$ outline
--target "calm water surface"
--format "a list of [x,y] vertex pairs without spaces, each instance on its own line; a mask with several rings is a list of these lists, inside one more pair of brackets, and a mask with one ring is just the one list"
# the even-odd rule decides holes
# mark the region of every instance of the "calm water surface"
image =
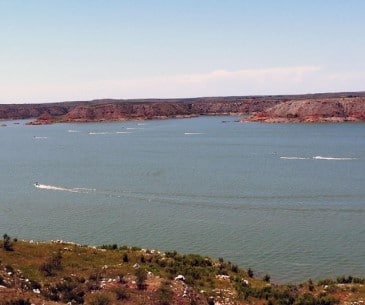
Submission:
[[[250,267],[259,275],[269,273],[274,280],[295,282],[347,274],[365,276],[365,124],[272,124],[238,123],[231,117],[204,117],[194,119],[136,122],[84,124],[64,124],[45,126],[25,126],[23,121],[18,124],[6,121],[7,127],[0,127],[0,232],[26,239],[46,240],[55,239],[70,240],[85,244],[119,243],[159,249],[198,253],[215,257],[223,257],[246,268]],[[40,184],[38,188],[33,185],[37,180]]]

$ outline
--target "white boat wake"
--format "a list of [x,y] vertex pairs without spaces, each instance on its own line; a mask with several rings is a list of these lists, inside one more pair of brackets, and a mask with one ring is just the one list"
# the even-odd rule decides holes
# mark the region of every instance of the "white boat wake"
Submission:
[[109,132],[90,132],[87,134],[92,135],[103,135],[112,134]]
[[41,140],[48,139],[48,137],[44,136],[34,136],[33,138],[37,140]]
[[357,160],[358,158],[342,157],[335,157],[327,156],[329,157],[319,156],[314,156],[313,159],[318,160],[335,160],[340,161],[353,160]]
[[305,157],[295,156],[280,156],[280,159],[291,160],[322,160],[339,161],[343,161],[358,160],[358,158],[347,157],[343,157],[321,156]]
[[280,159],[293,160],[307,160],[312,158],[302,157],[293,157],[287,156],[289,157],[285,156],[281,156]]
[[49,190],[62,191],[70,192],[75,193],[86,193],[95,192],[96,190],[97,189],[81,188],[67,188],[59,186],[47,185],[36,183],[35,182],[34,186],[39,189]]

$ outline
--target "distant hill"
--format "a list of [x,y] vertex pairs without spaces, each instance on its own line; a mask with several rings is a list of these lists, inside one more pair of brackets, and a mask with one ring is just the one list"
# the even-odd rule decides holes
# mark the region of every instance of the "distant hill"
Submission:
[[87,122],[110,121],[137,120],[189,117],[205,115],[226,115],[245,116],[244,121],[277,122],[318,122],[329,121],[333,122],[354,121],[365,121],[365,92],[344,92],[340,93],[323,93],[299,95],[242,96],[220,97],[208,97],[173,99],[105,99],[86,101],[76,101],[57,103],[33,104],[6,104],[0,105],[0,119],[4,120],[27,119],[36,119],[29,124],[47,124],[63,122]]

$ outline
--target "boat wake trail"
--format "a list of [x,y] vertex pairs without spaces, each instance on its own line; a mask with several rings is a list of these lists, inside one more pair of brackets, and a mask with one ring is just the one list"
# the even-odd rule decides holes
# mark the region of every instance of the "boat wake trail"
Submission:
[[[365,208],[351,207],[336,206],[330,207],[310,206],[294,204],[293,203],[306,201],[313,202],[313,200],[345,198],[344,199],[352,198],[363,202],[364,195],[357,195],[345,194],[341,196],[329,194],[313,195],[296,195],[298,196],[279,195],[271,196],[259,195],[219,196],[208,194],[193,194],[171,193],[161,193],[119,190],[98,190],[90,188],[69,188],[58,186],[35,183],[33,186],[39,189],[51,191],[60,191],[74,193],[81,193],[90,196],[99,196],[121,200],[121,202],[128,202],[131,198],[132,202],[142,201],[154,204],[161,204],[190,207],[195,207],[211,209],[221,209],[274,211],[282,210],[283,211],[299,211],[299,212],[316,210],[322,212],[329,212],[333,211],[347,213],[365,213]],[[280,205],[274,204],[273,206],[266,204],[268,202],[291,202],[291,205]]]
[[320,156],[307,157],[293,156],[280,156],[280,159],[291,160],[321,160],[340,161],[345,161],[358,160],[358,158],[344,157]]
[[314,156],[313,159],[318,160],[329,160],[342,161],[353,160],[357,160],[358,158],[342,157],[333,157],[329,156],[329,157],[318,156]]
[[302,157],[295,157],[285,156],[281,156],[280,159],[293,160],[308,160],[312,158]]
[[47,185],[36,183],[35,182],[34,186],[39,189],[50,190],[59,191],[63,191],[75,193],[89,193],[97,191],[95,189],[83,188],[67,188],[59,186]]

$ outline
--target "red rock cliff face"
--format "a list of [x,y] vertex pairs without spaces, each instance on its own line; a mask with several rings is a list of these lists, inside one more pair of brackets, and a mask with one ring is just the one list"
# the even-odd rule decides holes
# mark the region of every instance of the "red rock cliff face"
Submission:
[[264,110],[265,111],[254,113],[244,120],[246,121],[273,122],[334,122],[357,121],[365,121],[365,98],[361,97],[354,98],[330,99],[332,98],[322,99],[289,101],[277,104]]
[[[198,99],[191,102],[180,101],[138,102],[124,102],[116,101],[86,104],[77,105],[69,110],[66,114],[54,117],[54,122],[85,122],[108,121],[115,121],[137,119],[157,119],[166,118],[187,117],[203,115],[235,114],[233,115],[247,114],[251,111],[259,111],[269,106],[275,105],[278,101],[257,101],[250,99],[238,99],[225,101],[223,98],[219,100],[218,99],[208,100]],[[44,123],[45,121],[36,120],[32,124]]]
[[0,119],[15,119],[38,118],[29,124],[48,124],[58,122],[82,122],[115,121],[137,119],[154,119],[184,117],[204,115],[243,115],[248,116],[242,120],[249,121],[272,122],[313,122],[336,121],[365,121],[365,93],[360,92],[354,95],[346,93],[289,96],[234,97],[216,97],[204,98],[153,100],[98,100],[87,102],[71,102],[47,104],[0,105]]
[[25,119],[29,118],[38,117],[46,113],[52,116],[58,116],[66,114],[70,110],[70,105],[65,104],[20,104],[4,105],[0,105],[0,119],[8,120],[19,119]]

